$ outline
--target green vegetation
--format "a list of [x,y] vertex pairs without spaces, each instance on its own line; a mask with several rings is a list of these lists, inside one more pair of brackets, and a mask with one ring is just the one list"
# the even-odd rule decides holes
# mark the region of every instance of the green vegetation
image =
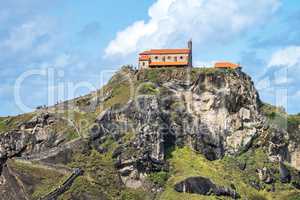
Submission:
[[295,143],[299,143],[300,141],[300,116],[299,114],[297,115],[289,115],[288,118],[288,127],[287,129],[290,136],[290,138],[291,140],[297,142]]
[[115,85],[112,90],[112,97],[106,101],[104,103],[104,110],[111,107],[115,105],[122,105],[126,104],[129,100],[131,96],[130,96],[131,91],[130,90],[131,85],[127,83],[122,84],[116,85]]
[[236,70],[228,69],[204,68],[194,68],[190,69],[180,68],[159,68],[155,69],[148,69],[140,70],[137,75],[139,80],[144,81],[150,81],[154,83],[159,83],[165,81],[180,80],[184,80],[195,81],[198,77],[200,74],[209,75],[218,75],[227,74],[227,75],[234,72]]
[[159,89],[157,89],[153,83],[142,83],[144,84],[140,84],[139,89],[139,93],[145,95],[157,95],[159,93]]
[[262,112],[268,117],[269,123],[273,126],[284,129],[286,129],[288,124],[288,116],[284,109],[285,108],[280,107],[276,107],[269,104],[264,103],[262,107]]
[[151,199],[149,195],[145,191],[137,189],[137,190],[130,189],[126,189],[122,191],[120,197],[121,195],[120,200],[149,200]]
[[267,103],[263,103],[262,108],[263,113],[270,118],[274,118],[277,115],[285,115],[286,113],[283,107],[277,107]]
[[67,141],[70,141],[75,139],[79,137],[77,132],[75,131],[71,131],[66,133],[68,135],[66,137]]
[[[296,191],[288,184],[282,184],[278,181],[279,177],[278,165],[269,161],[265,152],[261,149],[250,150],[236,157],[226,157],[221,160],[209,161],[186,146],[180,149],[166,148],[166,156],[170,164],[170,172],[156,172],[149,175],[147,180],[159,186],[165,187],[165,190],[158,199],[165,200],[181,199],[186,200],[196,200],[228,199],[224,197],[206,196],[178,193],[174,189],[174,185],[188,177],[195,176],[201,176],[209,178],[218,185],[228,187],[235,186],[242,199],[257,200],[285,199],[290,200],[299,200],[300,191]],[[221,70],[213,68],[194,68],[190,70],[174,68],[166,68],[146,70],[142,70],[134,74],[129,67],[124,67],[96,94],[109,94],[107,99],[98,105],[95,112],[78,112],[74,109],[55,114],[69,120],[59,120],[49,127],[53,133],[65,133],[67,140],[72,140],[78,137],[78,129],[81,135],[85,136],[99,113],[111,107],[123,106],[138,93],[142,94],[162,96],[169,91],[164,88],[160,82],[165,81],[188,80],[195,81],[200,74],[209,75],[218,75],[231,74],[235,70]],[[149,199],[150,194],[140,189],[136,190],[125,188],[114,166],[112,155],[118,145],[112,137],[108,137],[100,146],[108,151],[102,154],[94,150],[88,150],[84,153],[75,153],[67,167],[74,168],[80,168],[84,170],[84,175],[77,178],[71,188],[58,199],[62,200],[71,200],[75,197],[97,200],[104,196],[108,199],[131,200]],[[36,166],[17,162],[13,162],[12,167],[17,171],[21,178],[30,178],[31,187],[28,192],[34,200],[51,191],[63,182],[67,176],[59,173]],[[277,126],[282,128],[287,127],[292,139],[299,140],[300,115],[287,115],[284,109],[275,107],[264,103],[262,110],[268,118],[271,125]],[[0,118],[0,133],[9,130],[17,128],[19,124],[32,118],[35,113],[31,113],[8,118]],[[255,170],[264,167],[271,169],[277,180],[275,184],[276,192],[272,193],[267,192],[271,186],[261,182]],[[176,111],[185,108],[183,102],[174,100],[170,107],[172,120],[177,121],[183,120]],[[89,95],[76,99],[75,103],[78,108],[85,108],[91,104],[92,95]],[[131,141],[136,135],[131,129],[122,138],[124,143]],[[258,191],[250,186],[251,181],[257,183],[264,189],[262,191]],[[124,153],[133,156],[137,153],[136,149],[128,147]],[[242,171],[238,168],[238,163],[246,163],[246,169]],[[70,124],[69,119],[74,124]],[[73,125],[77,126],[76,130]]]
[[205,196],[189,194],[178,193],[174,191],[173,187],[176,183],[185,179],[186,178],[194,176],[201,176],[209,178],[216,184],[229,187],[235,181],[239,182],[239,184],[234,184],[237,188],[239,192],[242,191],[246,194],[249,193],[258,193],[247,185],[241,180],[240,174],[236,173],[235,174],[235,170],[231,169],[227,171],[225,166],[224,161],[209,161],[205,159],[202,155],[197,154],[187,147],[181,149],[176,149],[172,154],[172,158],[170,159],[171,167],[171,177],[168,181],[166,185],[166,191],[162,194],[161,198],[162,200],[181,199],[189,199],[193,200],[200,199],[217,199],[212,196]]
[[0,133],[3,132],[5,132],[7,129],[7,122],[9,119],[10,118],[0,117]]
[[66,120],[64,120],[62,121],[66,124],[64,126],[69,128],[65,130],[66,134],[68,134],[67,138],[70,140],[70,139],[74,139],[79,137],[79,136],[77,132],[78,130],[80,134],[80,136],[86,137],[90,128],[91,128],[96,118],[96,114],[91,112],[92,113],[80,112],[70,110],[65,112],[64,112],[61,117]]
[[[277,165],[270,163],[266,157],[266,154],[260,149],[244,154],[237,158],[226,157],[222,160],[210,161],[206,160],[202,155],[196,153],[186,146],[185,148],[173,150],[172,156],[169,160],[171,165],[170,177],[167,182],[165,191],[160,198],[161,200],[184,199],[192,200],[226,199],[225,197],[205,196],[183,193],[177,193],[173,188],[176,183],[183,180],[188,177],[197,176],[201,176],[209,178],[218,185],[228,187],[232,184],[236,187],[237,191],[242,197],[242,199],[264,199],[268,200],[279,199],[284,195],[293,194],[296,192],[289,184],[285,185],[281,184],[277,180],[276,185],[277,192],[273,193],[267,192],[268,187],[266,186],[264,190],[258,191],[250,186],[248,185],[250,180],[259,181],[258,176],[255,171],[256,169],[264,166],[277,169]],[[239,170],[237,163],[243,161],[247,163],[247,169],[243,171]],[[296,193],[300,196],[300,191]]]
[[152,82],[158,82],[162,80],[160,78],[162,74],[168,74],[173,73],[171,72],[175,70],[172,68],[159,68],[157,69],[146,69],[142,71],[140,71],[140,75],[143,81],[144,80],[148,80]]
[[248,199],[251,200],[268,200],[266,197],[261,194],[249,194],[249,195]]
[[83,196],[88,196],[92,200],[97,200],[103,195],[112,200],[118,199],[123,200],[138,200],[142,197],[147,200],[147,194],[143,191],[139,190],[127,189],[122,185],[118,175],[114,167],[113,161],[111,157],[111,153],[114,145],[112,140],[107,140],[104,145],[109,147],[109,152],[105,154],[101,154],[94,150],[88,155],[81,154],[77,154],[73,157],[73,161],[69,165],[69,167],[76,168],[80,168],[85,171],[84,176],[80,177],[76,179],[71,189],[61,196],[60,200],[71,200],[74,196],[78,197]]
[[91,95],[86,95],[86,96],[75,99],[76,106],[80,107],[78,108],[83,108],[87,106],[90,106],[91,102],[90,103],[91,97]]
[[[94,114],[98,114],[107,109],[113,107],[121,107],[125,105],[130,99],[134,99],[136,95],[137,89],[140,94],[153,95],[157,95],[161,93],[164,88],[159,86],[162,81],[167,81],[178,80],[182,81],[186,80],[195,81],[199,74],[213,75],[214,74],[226,74],[231,73],[235,70],[221,70],[213,68],[194,68],[190,70],[185,69],[173,68],[165,68],[149,69],[141,70],[137,72],[131,70],[129,66],[124,66],[119,72],[114,75],[111,79],[102,89],[97,92],[97,95],[100,96],[104,94],[110,94],[108,100],[107,98],[104,102],[97,106],[96,113]],[[90,95],[76,101],[79,106],[84,106],[88,105],[91,98]]]
[[203,68],[193,68],[192,70],[192,74],[193,74],[197,75],[201,73],[202,74],[219,74],[224,73],[231,72],[234,70],[228,69],[224,69],[220,70],[222,69],[213,68],[209,67],[210,68],[201,67]]
[[300,200],[300,196],[299,193],[295,192],[287,195],[283,195],[281,199],[284,200]]
[[31,119],[34,115],[34,113],[26,113],[28,114],[24,114],[12,117],[0,117],[0,133],[2,132],[6,132],[10,130],[17,129],[20,124]]
[[166,172],[162,171],[160,172],[156,172],[151,174],[147,177],[149,181],[150,181],[155,184],[161,187],[163,187],[165,184],[168,178],[168,173]]
[[30,199],[35,200],[47,194],[55,189],[60,185],[68,178],[70,174],[65,175],[53,170],[42,167],[38,165],[35,165],[28,163],[17,161],[11,161],[10,160],[9,165],[13,170],[15,172],[18,174],[18,178],[23,181],[21,182],[27,183],[26,187],[27,193],[31,195]]
[[273,126],[281,128],[285,130],[289,133],[290,139],[296,142],[300,142],[300,115],[288,115],[282,107],[276,107],[266,103],[262,105],[262,109],[263,113],[268,117],[269,123]]
[[124,143],[130,142],[133,138],[134,140],[135,134],[135,133],[131,131],[130,131],[126,133],[123,138]]
[[80,193],[93,194],[93,191],[98,190],[99,192],[111,197],[117,196],[117,194],[120,188],[120,185],[118,185],[118,177],[116,171],[114,170],[113,163],[110,156],[101,154],[95,151],[91,151],[90,155],[77,154],[73,157],[73,161],[69,165],[69,167],[74,168],[82,168],[85,172],[84,176],[75,181],[74,186],[65,194],[64,194],[62,199],[70,199],[71,195]]
[[105,110],[114,106],[123,106],[131,99],[129,98],[133,98],[135,90],[134,85],[134,81],[132,76],[126,67],[121,70],[121,71],[114,75],[108,83],[99,91],[98,91],[97,95],[101,96],[101,94],[111,94],[109,98],[104,102],[99,105],[96,109],[96,114],[98,114]]

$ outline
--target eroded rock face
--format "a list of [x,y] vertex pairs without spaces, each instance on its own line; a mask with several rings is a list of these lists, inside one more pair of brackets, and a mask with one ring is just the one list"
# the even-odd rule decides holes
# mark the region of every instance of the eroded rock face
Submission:
[[[127,105],[123,105],[121,109],[112,108],[102,113],[96,121],[97,126],[91,129],[91,140],[97,146],[106,141],[107,137],[112,137],[121,144],[122,147],[115,156],[117,160],[116,166],[119,170],[126,180],[138,180],[146,174],[150,172],[163,170],[167,169],[166,157],[169,151],[176,146],[181,147],[186,145],[198,152],[204,154],[207,159],[212,160],[220,159],[226,154],[233,155],[250,147],[254,138],[259,135],[264,123],[264,118],[259,111],[260,102],[256,91],[250,78],[239,70],[228,74],[200,74],[194,83],[183,80],[175,80],[162,82],[155,85],[160,92],[156,95],[140,95],[135,101],[130,101]],[[126,143],[122,142],[122,136],[129,132],[134,132],[134,137],[131,141]]]
[[269,141],[269,148],[268,146],[269,156],[270,160],[280,162],[278,161],[285,160],[290,161],[290,157],[288,147],[288,140],[289,142],[288,134],[285,130],[279,129],[271,129],[272,132],[271,133]]
[[240,197],[238,193],[234,190],[229,188],[217,186],[210,180],[206,178],[202,177],[190,177],[178,183],[174,186],[174,188],[177,192],[190,193],[198,194],[203,195],[210,195],[225,196],[229,196],[235,199],[239,198]]
[[54,116],[48,113],[41,113],[30,120],[22,123],[17,129],[2,134],[0,138],[0,160],[4,161],[5,160],[16,156],[20,157],[24,157],[35,154],[38,154],[43,151],[57,146],[64,142],[66,138],[63,134],[59,134],[58,132],[52,132],[54,131],[50,126],[55,122],[61,120],[54,117]]
[[267,144],[266,145],[268,151],[269,157],[270,160],[274,162],[286,162],[288,163],[293,167],[298,170],[300,170],[300,148],[299,144],[296,139],[290,137],[291,133],[284,129],[275,127],[276,128],[272,127],[267,130],[270,132]]
[[291,165],[297,169],[298,170],[300,170],[300,147],[293,147],[290,149],[291,155]]

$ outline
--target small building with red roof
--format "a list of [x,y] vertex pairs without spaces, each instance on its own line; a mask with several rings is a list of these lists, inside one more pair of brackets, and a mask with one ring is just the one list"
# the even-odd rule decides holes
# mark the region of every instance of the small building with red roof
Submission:
[[192,41],[188,41],[188,48],[176,49],[153,49],[142,52],[139,55],[139,69],[151,68],[172,67],[192,67]]
[[217,62],[214,64],[214,68],[225,69],[236,69],[241,68],[241,65],[239,64],[234,63],[225,61],[221,61],[223,62]]

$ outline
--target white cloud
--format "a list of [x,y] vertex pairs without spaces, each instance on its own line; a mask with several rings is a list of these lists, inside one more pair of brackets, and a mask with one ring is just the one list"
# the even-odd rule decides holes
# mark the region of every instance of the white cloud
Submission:
[[268,65],[268,67],[279,66],[291,67],[296,65],[300,65],[300,46],[290,46],[283,49],[279,50],[272,55],[270,61]]
[[39,37],[45,34],[45,32],[38,28],[37,24],[36,23],[32,21],[32,22],[25,23],[20,26],[15,28],[10,34],[8,38],[2,43],[3,46],[14,51],[25,50],[33,47],[34,41]]
[[[268,87],[272,92],[271,95],[274,100],[280,97],[287,98],[290,105],[293,109],[298,109],[297,102],[300,94],[299,87],[300,83],[299,79],[300,73],[300,46],[287,46],[287,47],[280,49],[276,51],[272,54],[270,60],[266,63],[268,63],[266,71],[264,77],[269,80]],[[284,94],[279,93],[283,90]]]
[[300,90],[296,92],[295,91],[294,97],[298,97],[299,99],[300,95]]
[[287,84],[291,84],[294,80],[291,78],[287,77],[287,75],[285,76],[276,76],[274,80],[274,84],[279,85]]
[[61,40],[61,34],[57,34],[57,25],[55,21],[49,18],[45,17],[36,17],[29,20],[23,22],[12,27],[8,28],[8,34],[0,38],[0,51],[3,51],[1,59],[6,60],[10,59],[12,60],[25,62],[25,60],[30,60],[34,58],[42,58],[56,52],[59,45],[62,44],[58,42]]
[[243,1],[229,0],[157,0],[149,9],[148,13],[149,17],[149,21],[137,21],[117,34],[116,38],[110,42],[105,51],[106,56],[120,55],[124,56],[142,49],[148,48],[161,47],[179,42],[192,38],[199,45],[203,45],[209,42],[217,42],[217,43],[229,41],[250,28],[259,26],[262,23],[272,14],[276,11],[279,5],[279,0],[243,0]]

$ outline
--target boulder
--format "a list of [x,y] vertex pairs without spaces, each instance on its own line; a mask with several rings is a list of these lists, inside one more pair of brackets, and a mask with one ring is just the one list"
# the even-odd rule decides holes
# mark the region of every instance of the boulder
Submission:
[[190,177],[181,182],[180,182],[175,185],[175,189],[177,192],[181,192],[186,193],[184,192],[190,193],[194,193],[204,195],[211,195],[216,189],[216,187],[209,179],[201,177]]
[[268,184],[270,184],[274,182],[275,180],[274,176],[273,175],[270,170],[265,167],[262,169],[258,169],[256,170],[258,174],[260,180],[265,183]]
[[210,179],[202,177],[190,177],[178,183],[174,186],[174,188],[177,192],[190,193],[202,195],[208,195],[225,196],[229,196],[235,199],[239,198],[240,197],[238,193],[233,189],[225,187],[221,187],[214,184]]
[[280,181],[283,183],[290,183],[291,179],[291,174],[288,168],[281,162],[280,161],[279,167],[280,177]]

